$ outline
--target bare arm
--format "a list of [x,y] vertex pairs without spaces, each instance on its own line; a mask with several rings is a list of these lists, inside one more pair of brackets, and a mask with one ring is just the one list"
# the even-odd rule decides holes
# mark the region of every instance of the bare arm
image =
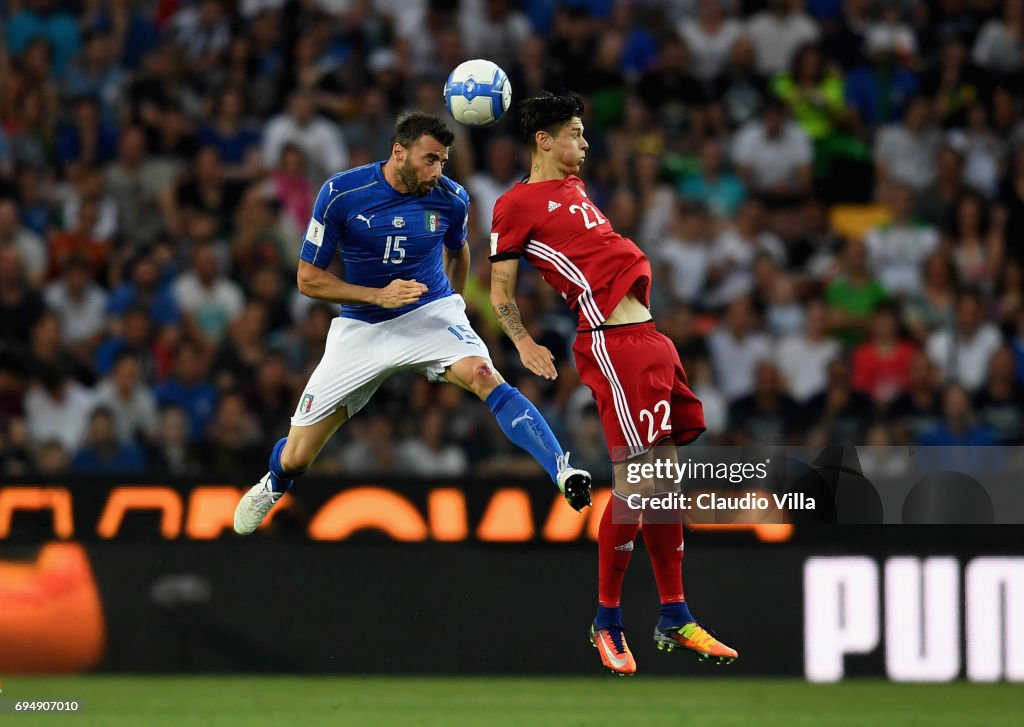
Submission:
[[501,260],[492,264],[491,285],[491,303],[499,322],[505,332],[515,344],[525,367],[537,375],[552,380],[557,377],[557,371],[553,363],[554,358],[550,351],[536,342],[525,328],[515,301],[515,291],[519,260]]
[[373,288],[351,284],[324,270],[300,259],[297,275],[297,283],[299,291],[309,297],[328,302],[342,304],[370,304],[385,308],[395,308],[410,304],[419,299],[427,290],[426,286],[413,280],[409,281],[398,279],[392,281],[384,288]]
[[470,269],[470,246],[466,244],[458,251],[453,253],[445,246],[443,251],[445,272],[453,289],[460,295],[464,294]]

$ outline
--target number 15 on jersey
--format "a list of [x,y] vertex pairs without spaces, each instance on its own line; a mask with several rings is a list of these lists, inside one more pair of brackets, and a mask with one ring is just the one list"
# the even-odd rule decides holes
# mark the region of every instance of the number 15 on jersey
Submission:
[[401,263],[405,257],[405,250],[400,244],[407,239],[407,236],[392,236],[387,236],[386,248],[383,259],[384,265],[389,263],[396,264]]

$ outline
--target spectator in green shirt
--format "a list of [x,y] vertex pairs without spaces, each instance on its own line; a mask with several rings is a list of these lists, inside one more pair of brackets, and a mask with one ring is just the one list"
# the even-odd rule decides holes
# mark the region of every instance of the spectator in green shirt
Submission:
[[866,248],[862,240],[850,239],[842,252],[840,273],[827,285],[825,298],[829,311],[829,326],[833,334],[848,347],[862,341],[868,329],[872,315],[878,306],[889,297],[884,287],[870,273]]

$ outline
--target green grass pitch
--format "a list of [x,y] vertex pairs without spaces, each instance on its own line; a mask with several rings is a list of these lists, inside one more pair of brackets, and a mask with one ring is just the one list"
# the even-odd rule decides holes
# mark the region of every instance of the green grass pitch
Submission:
[[261,677],[128,677],[90,676],[73,678],[4,678],[2,699],[39,698],[83,700],[86,709],[79,715],[0,714],[0,725],[85,725],[100,727],[270,727],[336,725],[358,727],[736,727],[878,727],[1018,727],[1024,723],[1024,686],[1017,684],[978,684],[912,685],[856,680],[834,685],[810,685],[799,680],[708,678],[501,678]]

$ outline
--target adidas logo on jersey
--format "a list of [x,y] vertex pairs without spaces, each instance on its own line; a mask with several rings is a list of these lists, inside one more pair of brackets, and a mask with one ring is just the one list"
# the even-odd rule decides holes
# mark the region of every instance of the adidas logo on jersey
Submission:
[[553,201],[548,201],[548,212],[552,212],[562,206],[561,204]]
[[634,541],[629,541],[625,543],[614,547],[614,550],[619,551],[626,552],[630,552],[634,550]]

